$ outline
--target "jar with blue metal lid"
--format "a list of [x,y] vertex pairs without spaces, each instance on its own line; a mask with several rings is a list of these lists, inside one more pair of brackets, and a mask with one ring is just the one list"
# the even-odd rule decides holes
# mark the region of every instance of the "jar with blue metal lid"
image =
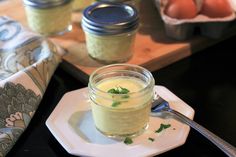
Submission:
[[85,33],[86,39],[86,43],[89,56],[103,63],[109,64],[112,63],[119,63],[128,61],[132,56],[134,52],[134,48],[135,36],[138,28],[139,22],[139,17],[136,9],[131,6],[126,4],[108,3],[102,3],[98,2],[90,6],[84,10],[82,20],[82,27]]
[[34,31],[46,36],[51,35],[62,34],[67,31],[69,31],[72,29],[71,22],[72,4],[72,0],[24,0],[25,9],[27,17],[28,24],[30,28]]

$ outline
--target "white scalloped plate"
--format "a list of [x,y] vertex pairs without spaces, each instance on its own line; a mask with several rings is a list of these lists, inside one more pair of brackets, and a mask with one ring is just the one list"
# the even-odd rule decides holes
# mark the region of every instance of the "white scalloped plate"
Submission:
[[[118,141],[107,137],[97,131],[94,125],[88,98],[88,91],[87,87],[82,89],[76,90],[65,94],[49,117],[46,122],[47,127],[63,147],[71,154],[81,156],[112,157],[150,156],[151,156],[160,154],[184,144],[190,131],[190,127],[172,118],[168,118],[150,117],[149,127],[143,134],[133,139],[133,143],[129,145],[124,144],[123,141]],[[162,86],[155,86],[155,92],[168,101],[171,107],[192,119],[194,115],[194,110],[184,102],[166,88]],[[161,123],[167,124],[171,124],[170,128],[166,129],[160,133],[154,133],[159,128]],[[149,137],[154,138],[155,142],[148,140]]]

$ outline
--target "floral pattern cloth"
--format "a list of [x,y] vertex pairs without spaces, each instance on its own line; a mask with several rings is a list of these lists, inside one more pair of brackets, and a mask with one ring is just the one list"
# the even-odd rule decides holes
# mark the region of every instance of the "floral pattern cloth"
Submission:
[[40,102],[52,75],[60,61],[60,55],[61,51],[58,47],[48,40],[39,35],[28,30],[19,23],[7,17],[0,16],[0,157],[5,156],[28,125]]

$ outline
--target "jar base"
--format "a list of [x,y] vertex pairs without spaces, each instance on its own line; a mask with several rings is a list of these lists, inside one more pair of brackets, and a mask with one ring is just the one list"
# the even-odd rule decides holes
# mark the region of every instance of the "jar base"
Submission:
[[96,129],[104,135],[110,138],[116,139],[118,140],[122,140],[126,137],[135,137],[140,135],[144,133],[146,129],[147,130],[149,126],[147,123],[145,126],[138,131],[133,133],[125,134],[115,134],[109,133],[102,131],[98,128],[96,126]]
[[94,57],[89,54],[88,53],[89,57],[90,57],[100,63],[105,64],[109,64],[120,63],[124,63],[129,61],[132,57],[132,55],[124,59],[116,60],[109,60],[111,61],[99,59]]

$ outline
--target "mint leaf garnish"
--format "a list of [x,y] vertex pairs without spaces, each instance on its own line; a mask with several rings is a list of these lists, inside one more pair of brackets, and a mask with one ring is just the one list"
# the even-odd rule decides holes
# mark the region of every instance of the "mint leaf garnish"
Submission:
[[116,107],[120,105],[122,103],[118,101],[114,101],[112,104],[112,107]]
[[[129,98],[129,94],[128,96],[129,90],[120,86],[119,87],[113,88],[108,90],[107,92],[113,94],[125,94],[121,96],[122,99],[126,99]],[[113,101],[112,106],[112,107],[116,107],[122,103],[119,101]],[[112,96],[113,98],[115,97],[113,96]]]
[[162,124],[161,122],[159,129],[158,129],[154,132],[159,133],[165,129],[169,128],[170,126],[171,128],[171,124]]
[[156,141],[155,140],[154,138],[149,137],[148,140],[152,142]]
[[120,94],[128,94],[130,91],[128,89],[121,87],[119,87],[120,91]]
[[112,88],[113,89],[110,89],[106,92],[113,94],[118,94],[118,91],[116,89]]
[[129,90],[120,86],[119,87],[113,88],[108,90],[107,92],[113,94],[128,94],[129,92]]
[[126,137],[124,141],[124,143],[128,145],[133,143],[133,141],[130,137]]
[[164,125],[166,124],[162,124],[163,128],[166,129],[170,127],[172,126],[169,124]]
[[125,99],[129,98],[129,95],[126,95],[122,96],[123,99]]

